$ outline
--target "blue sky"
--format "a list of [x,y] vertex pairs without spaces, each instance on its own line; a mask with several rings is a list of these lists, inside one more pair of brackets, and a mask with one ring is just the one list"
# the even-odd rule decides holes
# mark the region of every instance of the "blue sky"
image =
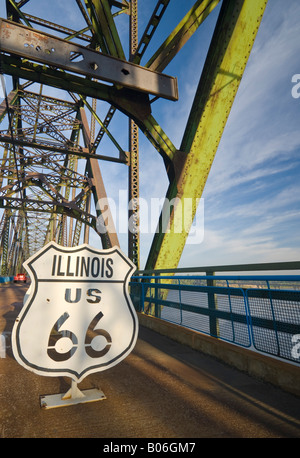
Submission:
[[[193,266],[300,260],[300,136],[299,126],[300,112],[300,99],[292,98],[293,74],[300,74],[299,53],[300,49],[299,36],[300,4],[299,0],[269,0],[259,32],[212,167],[204,192],[204,237],[196,244],[186,244],[180,263],[183,267]],[[178,77],[179,91],[179,102],[160,100],[152,104],[153,114],[175,145],[179,147],[219,8],[217,7],[163,73]],[[164,198],[168,183],[161,157],[140,132],[140,196],[149,202],[151,197]],[[47,2],[43,0],[31,0],[28,4],[28,11],[58,22],[60,17],[67,17],[70,27],[77,27],[78,16],[75,1],[71,0]],[[164,38],[170,33],[194,2],[190,0],[171,0],[170,7],[171,14],[166,13],[153,43],[142,62],[146,62]],[[101,168],[108,196],[118,201],[119,189],[127,190],[127,167],[112,163],[102,163]],[[127,118],[119,113],[109,128],[123,148],[127,150]],[[154,4],[153,0],[139,0],[139,31],[141,36]],[[144,266],[153,235],[141,233],[141,267]],[[123,42],[127,43],[127,16],[118,17],[118,25]],[[113,153],[114,147],[107,139],[102,145],[101,154]],[[98,102],[98,115],[103,119],[107,110],[107,104]],[[127,234],[120,234],[121,248],[127,253]],[[98,240],[93,234],[90,241],[91,245],[98,246]],[[0,14],[5,17],[3,4],[0,8]]]
[[[213,265],[300,260],[300,134],[299,127],[300,99],[294,99],[291,94],[293,75],[299,73],[299,53],[300,49],[299,36],[300,4],[296,1],[290,0],[284,3],[280,0],[269,0],[260,30],[250,58],[204,191],[204,239],[199,245],[186,245],[180,262],[181,266]],[[179,83],[181,100],[175,116],[172,108],[164,114],[170,137],[180,139],[186,116],[186,109],[189,105],[198,80],[195,74],[196,59],[201,59],[201,48],[195,47],[196,37],[194,43],[188,43],[186,52],[195,57],[191,59],[190,64],[184,63],[185,82]]]

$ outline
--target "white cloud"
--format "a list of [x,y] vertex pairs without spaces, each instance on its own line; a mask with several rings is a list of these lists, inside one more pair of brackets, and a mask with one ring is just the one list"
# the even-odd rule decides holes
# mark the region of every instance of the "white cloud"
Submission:
[[[260,229],[257,234],[241,234],[238,236],[233,233],[225,231],[221,228],[218,230],[205,228],[204,240],[198,247],[186,245],[184,255],[180,262],[180,266],[193,267],[256,263],[290,261],[298,260],[300,255],[300,248],[296,249],[284,243],[278,243],[269,236],[262,236]],[[197,249],[197,256],[195,256],[195,249]]]

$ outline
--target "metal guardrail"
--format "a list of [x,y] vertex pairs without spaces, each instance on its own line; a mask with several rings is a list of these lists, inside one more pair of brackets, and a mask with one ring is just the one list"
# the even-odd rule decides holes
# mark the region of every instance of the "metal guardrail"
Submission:
[[148,276],[133,276],[130,284],[131,290],[131,296],[137,310],[147,314],[218,338],[226,341],[296,363],[300,363],[300,275],[262,276],[257,275],[231,276],[200,275],[170,276],[162,275]]
[[8,283],[13,282],[13,278],[15,277],[12,276],[0,276],[0,283]]
[[275,271],[278,273],[281,271],[299,271],[300,275],[300,261],[290,261],[286,262],[279,262],[248,264],[229,265],[207,266],[193,267],[175,268],[169,268],[150,270],[137,270],[135,275],[145,275],[174,274],[194,274],[205,271],[206,275],[211,275],[217,272],[251,272],[258,271],[260,272]]

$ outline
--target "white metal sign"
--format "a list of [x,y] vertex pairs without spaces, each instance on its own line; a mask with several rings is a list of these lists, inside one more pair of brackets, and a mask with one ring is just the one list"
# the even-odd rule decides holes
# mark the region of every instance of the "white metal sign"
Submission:
[[40,375],[53,376],[68,376],[78,383],[90,373],[106,370],[123,360],[132,350],[136,342],[138,331],[138,320],[128,292],[129,278],[136,268],[132,262],[116,247],[106,250],[98,250],[86,245],[73,248],[66,248],[51,242],[24,263],[26,269],[31,277],[32,283],[25,297],[23,308],[14,325],[12,336],[12,345],[15,358],[24,367]]

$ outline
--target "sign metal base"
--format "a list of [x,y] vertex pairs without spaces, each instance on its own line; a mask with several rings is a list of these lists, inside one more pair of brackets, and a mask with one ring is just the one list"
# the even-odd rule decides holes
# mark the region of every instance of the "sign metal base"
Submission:
[[102,391],[96,388],[80,391],[78,387],[76,382],[72,381],[71,387],[66,394],[60,394],[46,395],[40,396],[40,404],[43,409],[49,409],[53,408],[73,405],[90,402],[98,401],[106,399],[106,397]]

